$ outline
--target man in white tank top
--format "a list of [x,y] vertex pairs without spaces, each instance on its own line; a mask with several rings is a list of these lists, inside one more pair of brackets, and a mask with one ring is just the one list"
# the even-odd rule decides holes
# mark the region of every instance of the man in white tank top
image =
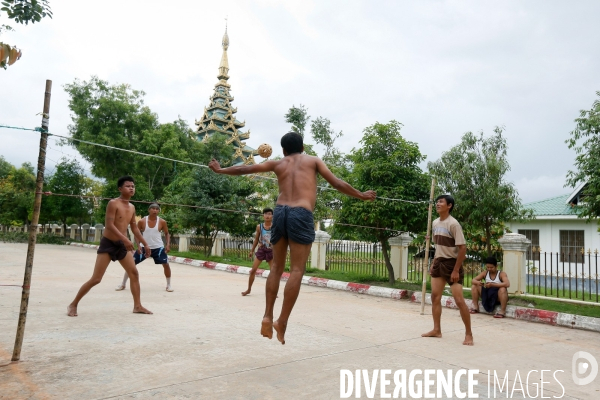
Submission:
[[[143,218],[138,221],[138,226],[151,252],[151,256],[154,260],[155,264],[162,264],[167,283],[166,287],[166,291],[171,292],[173,291],[170,280],[171,278],[171,271],[167,254],[170,250],[170,237],[166,221],[158,217],[160,210],[160,206],[156,203],[152,203],[148,209],[149,215]],[[147,258],[143,247],[137,242],[138,249],[134,254],[134,258],[136,266]],[[125,273],[122,284],[116,287],[116,291],[125,290],[128,277]],[[161,232],[165,234],[166,246],[163,243]]]
[[[508,300],[507,288],[511,285],[507,275],[504,271],[498,271],[497,266],[497,261],[495,257],[488,257],[485,261],[487,271],[483,271],[472,280],[472,298],[474,308],[470,310],[471,314],[479,313],[479,298],[481,297],[484,307],[492,312],[497,304],[499,303],[501,307],[501,311],[494,314],[494,318],[504,318],[506,313],[506,307]],[[485,282],[481,281],[485,278]]]

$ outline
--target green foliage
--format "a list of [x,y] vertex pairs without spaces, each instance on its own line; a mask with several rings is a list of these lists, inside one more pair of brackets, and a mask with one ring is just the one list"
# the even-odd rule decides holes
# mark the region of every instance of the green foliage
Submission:
[[8,226],[13,225],[25,225],[29,223],[33,208],[35,185],[36,178],[34,174],[34,170],[30,163],[23,163],[20,169],[10,165],[10,171],[6,172],[8,169],[6,163],[0,162],[0,169],[2,174],[7,174],[2,178],[0,178],[0,224]]
[[[417,144],[406,140],[400,134],[402,124],[396,121],[391,121],[386,124],[376,123],[364,130],[364,135],[360,142],[363,147],[353,150],[349,156],[352,166],[347,181],[360,190],[376,190],[377,196],[415,200],[427,199],[429,192],[429,178],[418,166],[425,158],[421,153]],[[373,202],[366,202],[344,196],[338,221],[344,223],[411,232],[420,232],[426,228],[427,214],[427,204],[415,204],[403,202],[377,200]],[[353,232],[362,240],[380,242],[391,282],[395,280],[393,269],[389,259],[389,249],[388,238],[399,235],[397,231],[348,227],[336,225],[334,230],[342,232]]]
[[[29,232],[10,232],[0,231],[0,242],[17,243],[28,243],[29,237]],[[67,243],[67,239],[62,237],[46,233],[41,233],[36,235],[36,244],[56,244],[63,245]]]
[[13,166],[12,164],[6,161],[4,157],[0,155],[0,180],[6,178],[12,170]]
[[485,232],[487,254],[491,255],[492,233],[493,227],[501,223],[532,218],[532,211],[523,209],[518,193],[513,184],[505,180],[505,175],[510,169],[507,157],[507,146],[506,141],[502,134],[502,128],[496,127],[492,136],[485,138],[483,133],[477,136],[470,132],[464,134],[460,143],[444,153],[438,161],[428,163],[429,172],[436,177],[438,186],[442,192],[451,194],[455,199],[455,209],[451,213],[461,224],[464,230],[476,231],[481,230]]
[[305,128],[310,118],[308,114],[308,109],[304,107],[301,103],[298,108],[294,105],[290,108],[287,114],[285,114],[285,118],[286,122],[291,123],[293,131],[297,132],[304,137]]
[[[69,219],[74,219],[80,224],[89,217],[93,208],[93,202],[79,197],[45,196],[42,200],[42,207],[40,217],[41,221],[59,221],[63,226],[63,232],[66,232],[66,224]],[[60,163],[56,165],[55,172],[51,176],[47,177],[47,183],[44,190],[60,194],[79,195],[84,195],[86,191],[86,186],[90,181],[86,179],[83,168],[77,160],[70,160],[63,158]]]
[[[170,229],[174,232],[193,232],[203,237],[205,243],[211,243],[210,247],[205,247],[205,256],[209,255],[218,231],[223,231],[233,235],[251,235],[256,225],[259,221],[259,216],[251,216],[248,212],[262,212],[259,208],[260,196],[256,195],[259,184],[254,180],[243,177],[234,177],[216,174],[206,168],[196,168],[179,174],[166,190],[160,202],[234,210],[239,212],[226,212],[201,208],[173,207],[167,206],[163,207],[165,218],[171,222]],[[202,163],[216,156],[226,159],[230,159],[230,152],[223,136],[212,136],[207,143],[202,143],[199,152]]]
[[581,110],[579,118],[575,119],[576,127],[570,134],[571,138],[566,141],[568,147],[575,150],[577,155],[575,161],[576,171],[569,171],[567,175],[567,184],[574,187],[581,183],[586,182],[581,196],[586,198],[578,206],[581,211],[580,216],[588,218],[588,220],[600,217],[600,100],[600,91],[595,93],[599,98],[595,100],[590,110]]
[[[183,120],[178,120],[172,123],[159,124],[157,115],[144,105],[143,100],[144,92],[132,89],[128,84],[112,85],[93,76],[88,82],[76,80],[71,84],[64,85],[70,97],[69,106],[72,112],[73,123],[69,128],[73,138],[189,162],[198,162],[200,144],[192,138],[191,131]],[[69,143],[78,150],[86,160],[92,164],[92,173],[111,182],[125,175],[135,176],[138,193],[150,191],[153,199],[161,198],[164,190],[180,172],[190,169],[189,165],[138,155],[73,141]]]
[[14,20],[18,23],[24,24],[40,22],[42,18],[47,17],[52,18],[52,12],[50,8],[48,0],[3,0],[0,10],[6,12],[9,18]]

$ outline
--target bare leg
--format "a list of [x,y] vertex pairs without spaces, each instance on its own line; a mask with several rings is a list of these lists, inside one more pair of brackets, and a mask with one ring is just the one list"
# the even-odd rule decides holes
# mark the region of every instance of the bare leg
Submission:
[[89,291],[93,287],[100,283],[105,272],[107,268],[111,261],[110,255],[106,253],[101,253],[97,255],[97,256],[92,277],[86,282],[82,285],[77,294],[75,298],[72,302],[67,308],[68,313],[67,315],[72,317],[77,316],[77,307],[79,302]]
[[441,328],[441,316],[442,312],[441,299],[442,295],[446,282],[444,278],[438,277],[432,277],[431,280],[432,294],[431,292],[432,308],[432,314],[434,323],[434,327],[432,331],[425,333],[420,336],[424,337],[435,337],[440,338],[442,337]]
[[130,281],[130,289],[133,297],[134,303],[133,313],[153,314],[148,310],[141,305],[140,295],[140,291],[139,274],[134,261],[133,257],[126,257],[119,261],[122,266],[128,274]]
[[262,261],[255,257],[249,276],[248,285],[248,289],[240,294],[243,296],[250,294],[253,283],[255,279],[255,275],[259,265],[260,265],[261,262]]
[[288,240],[282,237],[277,243],[273,245],[273,254],[274,256],[269,275],[267,279],[265,294],[266,298],[266,305],[262,323],[261,332],[262,336],[272,339],[273,330],[273,310],[279,288],[281,276],[284,270],[288,244]]
[[164,270],[164,274],[167,282],[166,291],[171,292],[174,290],[171,287],[170,279],[171,277],[171,271],[169,263],[165,263],[163,264],[162,265]]
[[478,305],[479,298],[481,294],[482,287],[478,285],[473,284],[471,290],[473,306],[472,310],[480,311],[479,310],[479,303]]
[[311,244],[300,244],[289,240],[290,252],[290,276],[285,286],[283,304],[280,316],[273,326],[277,333],[278,340],[285,345],[284,337],[289,317],[297,299],[301,286],[302,280],[306,267],[306,263],[311,250]]
[[501,311],[502,315],[506,315],[506,308],[508,300],[508,295],[507,290],[505,287],[501,287],[498,292],[498,296],[501,304]]
[[463,341],[463,345],[473,345],[473,335],[471,329],[471,322],[469,310],[464,299],[463,292],[463,286],[455,282],[451,287],[452,294],[459,309],[462,320],[465,326],[465,340]]

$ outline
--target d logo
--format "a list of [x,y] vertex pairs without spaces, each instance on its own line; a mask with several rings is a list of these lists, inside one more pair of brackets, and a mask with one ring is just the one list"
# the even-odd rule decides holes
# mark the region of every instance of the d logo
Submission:
[[[573,355],[572,362],[572,374],[573,380],[576,385],[586,385],[592,382],[596,377],[598,373],[598,364],[596,359],[590,353],[583,351],[578,351]],[[582,376],[589,372],[589,375],[585,377]]]

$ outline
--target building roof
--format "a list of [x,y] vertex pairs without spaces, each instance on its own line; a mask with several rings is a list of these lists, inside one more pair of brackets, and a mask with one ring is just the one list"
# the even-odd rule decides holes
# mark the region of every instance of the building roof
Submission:
[[577,216],[576,208],[567,203],[567,200],[572,197],[569,193],[568,195],[563,195],[544,200],[529,203],[522,206],[525,208],[533,210],[535,216],[558,215],[570,215]]

